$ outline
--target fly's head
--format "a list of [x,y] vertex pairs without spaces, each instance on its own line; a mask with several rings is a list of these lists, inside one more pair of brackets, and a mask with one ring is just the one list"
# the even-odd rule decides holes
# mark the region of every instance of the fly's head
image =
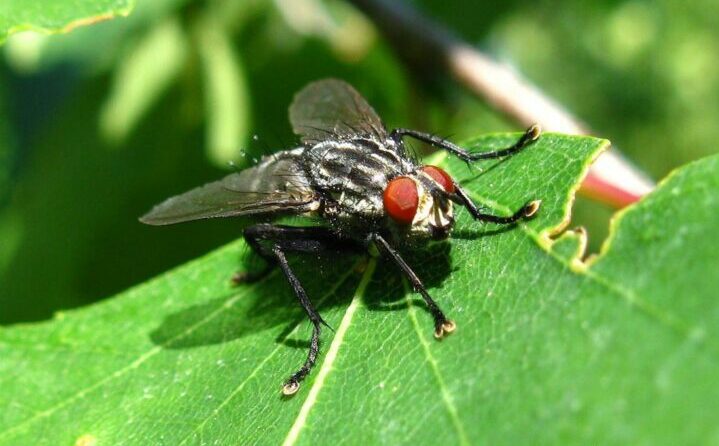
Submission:
[[393,178],[387,185],[383,193],[383,202],[385,212],[394,223],[409,237],[427,237],[437,240],[447,239],[454,225],[453,207],[452,198],[455,193],[455,184],[449,175],[443,170],[435,166],[426,165],[421,167],[411,174]]

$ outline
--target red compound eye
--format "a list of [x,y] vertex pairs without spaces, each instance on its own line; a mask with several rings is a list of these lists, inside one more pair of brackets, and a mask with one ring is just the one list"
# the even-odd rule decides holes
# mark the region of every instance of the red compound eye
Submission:
[[427,174],[438,183],[441,185],[444,190],[448,193],[455,193],[455,188],[454,183],[450,176],[443,170],[436,166],[426,165],[421,168],[422,171]]
[[397,177],[389,182],[383,193],[383,201],[385,210],[390,217],[400,224],[411,224],[414,218],[418,205],[418,194],[417,187],[414,181],[407,177]]

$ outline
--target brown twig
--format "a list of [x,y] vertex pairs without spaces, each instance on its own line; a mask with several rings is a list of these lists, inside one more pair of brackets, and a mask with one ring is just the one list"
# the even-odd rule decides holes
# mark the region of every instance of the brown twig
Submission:
[[[589,134],[588,127],[529,81],[523,78],[513,69],[496,61],[464,42],[436,23],[430,20],[400,0],[349,0],[365,13],[385,36],[398,55],[406,64],[420,72],[429,64],[435,72],[439,66],[463,86],[512,120],[525,127],[537,122],[545,130],[574,134]],[[593,198],[617,207],[622,207],[639,199],[654,188],[654,183],[624,158],[614,148],[601,155],[592,167],[581,191]]]

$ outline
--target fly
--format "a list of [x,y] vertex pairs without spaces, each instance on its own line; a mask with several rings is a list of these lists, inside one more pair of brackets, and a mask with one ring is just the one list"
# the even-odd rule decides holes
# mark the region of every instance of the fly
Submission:
[[[289,109],[289,118],[294,131],[301,139],[301,146],[262,158],[257,165],[164,201],[140,218],[141,222],[152,225],[164,225],[215,217],[250,216],[265,220],[283,216],[315,214],[326,223],[312,227],[296,227],[265,223],[255,224],[244,229],[243,235],[248,245],[267,262],[269,268],[279,266],[314,328],[306,361],[284,384],[283,394],[294,395],[315,364],[319,351],[321,327],[326,324],[316,309],[287,261],[286,252],[314,253],[336,247],[360,248],[386,256],[397,266],[424,300],[434,320],[434,337],[440,339],[456,329],[455,323],[447,317],[428,293],[421,281],[396,248],[423,241],[447,239],[455,223],[453,205],[464,206],[475,220],[508,225],[531,217],[539,210],[540,200],[529,201],[511,216],[505,217],[483,213],[460,185],[438,166],[421,165],[409,156],[403,138],[411,137],[447,151],[467,162],[505,157],[518,153],[539,138],[540,130],[536,125],[529,128],[515,144],[502,150],[479,153],[471,153],[449,141],[427,133],[400,128],[388,132],[375,111],[352,86],[340,80],[326,79],[309,84],[296,95]],[[253,279],[244,275],[236,278],[237,282]]]

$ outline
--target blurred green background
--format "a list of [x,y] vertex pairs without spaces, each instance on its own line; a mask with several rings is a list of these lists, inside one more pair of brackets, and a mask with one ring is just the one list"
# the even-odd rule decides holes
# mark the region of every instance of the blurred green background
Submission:
[[[240,236],[240,226],[233,220],[199,222],[161,229],[140,225],[136,218],[164,198],[213,179],[268,152],[296,144],[287,121],[287,107],[295,91],[312,80],[333,75],[348,80],[364,94],[390,126],[417,127],[459,140],[486,132],[518,128],[440,75],[429,85],[417,85],[367,19],[345,2],[312,0],[240,1],[139,0],[132,15],[50,37],[26,32],[11,37],[0,49],[0,324],[46,319],[59,310],[89,304],[147,279]],[[512,65],[592,127],[598,136],[609,138],[654,179],[660,179],[677,166],[716,151],[719,129],[719,1],[699,0],[573,2],[569,1],[441,2],[412,1],[418,9],[442,23],[479,48]],[[596,250],[604,237],[612,210],[580,198],[573,223],[588,226],[591,249]]]

